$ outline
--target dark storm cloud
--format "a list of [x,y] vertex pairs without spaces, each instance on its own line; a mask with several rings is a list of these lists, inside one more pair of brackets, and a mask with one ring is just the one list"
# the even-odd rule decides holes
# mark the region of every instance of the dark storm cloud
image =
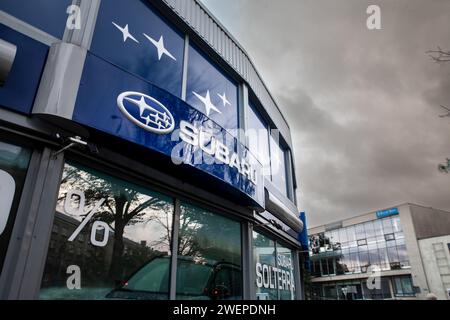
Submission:
[[[438,46],[450,49],[450,0],[386,0],[382,1],[342,0],[229,0],[204,0],[207,6],[241,42],[250,55],[289,121],[293,136],[299,185],[299,207],[307,212],[310,226],[334,221],[339,219],[405,202],[411,202],[450,210],[450,177],[437,172],[437,164],[450,155],[450,119],[438,118],[440,104],[450,105],[450,65],[437,65],[432,62],[425,52]],[[369,4],[378,4],[382,11],[382,31],[369,31],[366,27],[366,9]]]

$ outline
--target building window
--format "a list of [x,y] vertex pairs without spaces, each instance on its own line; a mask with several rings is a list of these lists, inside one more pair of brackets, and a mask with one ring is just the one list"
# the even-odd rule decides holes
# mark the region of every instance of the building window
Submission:
[[270,136],[271,170],[272,178],[272,182],[283,195],[288,196],[287,170],[286,163],[286,150],[280,146],[280,141],[276,141],[273,136]]
[[276,252],[275,241],[264,235],[254,232],[253,235],[253,252],[256,271],[256,296],[257,300],[278,300],[278,291],[275,287],[276,279],[272,268],[276,268]]
[[242,299],[242,281],[241,224],[238,222],[188,204],[183,203],[180,207],[180,225],[177,270],[177,286],[176,293],[178,299],[198,299],[231,300]]
[[395,233],[394,232],[394,228],[392,224],[392,219],[390,218],[385,218],[381,220],[382,222],[384,233],[385,234]]
[[390,233],[392,234],[387,234],[385,235],[385,239],[386,241],[390,241],[395,240],[395,238],[394,234]]
[[[158,299],[168,299],[172,239],[173,199],[158,193],[76,164],[65,164],[54,220],[55,230],[61,230],[61,235],[52,234],[50,241],[54,241],[55,247],[49,249],[40,291],[41,299]],[[56,260],[48,258],[57,256]]]
[[255,265],[256,287],[256,300],[295,300],[295,284],[293,251],[276,242],[270,238],[257,232],[253,232],[253,254]]
[[358,246],[363,246],[367,245],[367,241],[366,239],[362,239],[357,241]]
[[269,137],[268,126],[266,123],[256,110],[253,105],[249,105],[246,113],[247,117],[246,126],[246,135],[248,139],[249,147],[250,152],[256,157],[258,161],[262,164],[264,177],[270,178],[271,173],[270,164]]
[[363,224],[359,224],[355,226],[356,238],[356,240],[365,239],[366,237],[364,226]]
[[[353,273],[366,272],[371,264],[379,267],[383,270],[393,270],[410,267],[409,257],[408,257],[405,243],[405,239],[398,216],[393,218],[386,218],[343,228],[322,234],[310,235],[311,254],[317,256],[320,262],[323,258],[331,245],[337,254],[341,248],[342,255],[336,260],[336,272],[340,274],[345,273]],[[328,264],[326,264],[322,271],[322,275],[328,275],[329,271]],[[386,231],[395,231],[395,233],[386,233]],[[363,238],[368,235],[373,236],[370,238]]]
[[411,276],[403,276],[399,277],[395,277],[393,278],[394,290],[394,295],[397,297],[406,297],[415,296],[415,294]]
[[27,169],[30,161],[31,153],[30,151],[22,147],[2,142],[0,142],[0,272],[1,272],[4,260],[13,228],[17,210],[19,203],[26,176]]
[[370,221],[365,223],[364,222],[364,227],[366,236],[367,238],[371,238],[375,237],[375,228],[372,221]]
[[234,136],[237,136],[238,122],[238,84],[217,66],[213,64],[201,50],[194,45],[190,45],[189,50],[186,101],[192,106],[201,112],[205,114],[211,119]]

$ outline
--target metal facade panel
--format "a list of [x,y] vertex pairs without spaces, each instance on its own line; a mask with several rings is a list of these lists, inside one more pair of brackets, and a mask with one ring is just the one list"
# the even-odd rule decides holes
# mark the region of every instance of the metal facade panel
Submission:
[[270,93],[247,54],[219,22],[215,20],[214,16],[210,13],[196,0],[161,0],[167,5],[176,13],[213,49],[247,82],[259,100],[287,143],[292,148],[290,128]]

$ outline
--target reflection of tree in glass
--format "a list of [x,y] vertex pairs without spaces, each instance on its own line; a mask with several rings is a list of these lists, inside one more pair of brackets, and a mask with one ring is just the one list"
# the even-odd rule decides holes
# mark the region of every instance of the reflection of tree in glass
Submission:
[[200,209],[194,206],[182,205],[180,217],[180,232],[178,250],[178,255],[193,257],[197,259],[212,260],[216,262],[227,262],[240,264],[240,227],[239,223]]
[[[98,176],[66,164],[65,175],[61,183],[59,203],[64,201],[68,190],[79,190],[84,192],[86,200],[86,206],[92,207],[98,200],[105,199],[104,204],[96,214],[93,219],[102,221],[107,223],[114,232],[114,239],[111,263],[109,269],[109,277],[114,280],[123,278],[123,263],[122,258],[124,254],[124,233],[125,227],[143,223],[147,223],[156,219],[160,219],[161,212],[166,212],[169,216],[171,212],[172,203],[166,201],[156,197],[152,197],[135,190],[136,186],[131,186],[120,180],[105,176],[103,178]],[[170,248],[170,231],[161,238],[160,243],[165,242]],[[138,249],[135,254],[139,254]]]

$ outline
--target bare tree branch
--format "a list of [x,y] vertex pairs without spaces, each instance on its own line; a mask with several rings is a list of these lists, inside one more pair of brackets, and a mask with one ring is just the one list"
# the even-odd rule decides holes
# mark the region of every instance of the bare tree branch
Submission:
[[437,50],[430,50],[426,52],[434,62],[439,63],[441,63],[450,62],[450,51],[448,51],[441,49],[438,45]]

